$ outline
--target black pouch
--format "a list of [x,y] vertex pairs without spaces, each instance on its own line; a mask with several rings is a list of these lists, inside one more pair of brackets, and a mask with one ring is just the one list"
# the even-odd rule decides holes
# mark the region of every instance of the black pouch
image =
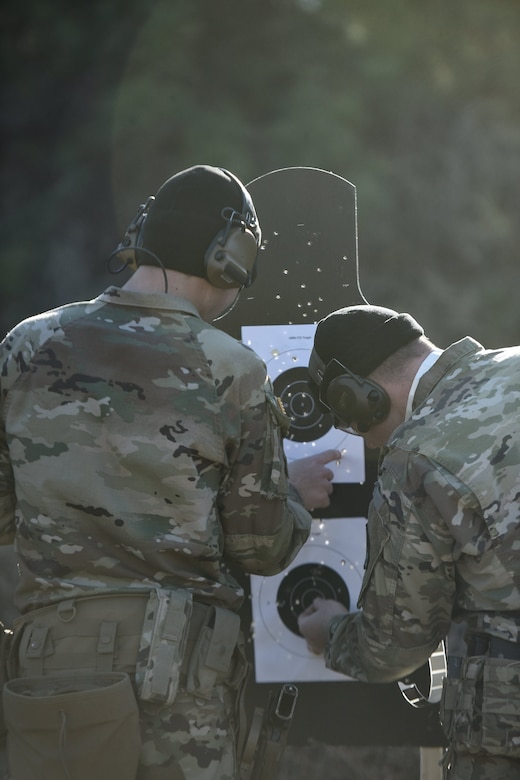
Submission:
[[119,778],[134,780],[138,767],[140,742],[138,708],[129,676],[124,673],[16,678],[5,684],[3,692],[4,717],[7,728],[7,751],[11,776],[23,780],[113,780]]
[[455,745],[461,745],[468,749],[477,749],[478,741],[475,737],[473,726],[473,720],[475,711],[476,689],[475,681],[456,678],[444,678],[440,707],[440,720],[449,743]]

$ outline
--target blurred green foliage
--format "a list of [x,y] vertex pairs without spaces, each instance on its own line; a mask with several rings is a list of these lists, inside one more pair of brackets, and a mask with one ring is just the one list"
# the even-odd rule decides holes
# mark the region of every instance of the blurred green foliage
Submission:
[[2,12],[3,113],[0,119],[4,154],[0,175],[2,184],[0,326],[3,333],[21,318],[73,299],[91,297],[114,279],[106,274],[106,259],[138,205],[174,172],[199,161],[228,167],[246,181],[276,168],[302,164],[332,170],[357,186],[361,285],[368,300],[414,313],[441,346],[469,333],[490,346],[520,342],[520,310],[515,301],[520,239],[520,91],[520,4],[515,0],[251,0],[93,0],[79,5],[59,0],[4,0]]

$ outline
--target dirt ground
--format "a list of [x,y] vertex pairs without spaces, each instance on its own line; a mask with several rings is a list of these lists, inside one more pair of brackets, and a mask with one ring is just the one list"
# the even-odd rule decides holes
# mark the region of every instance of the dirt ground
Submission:
[[420,751],[418,747],[383,747],[379,746],[359,747],[343,747],[329,746],[318,743],[310,743],[309,747],[287,747],[280,763],[276,780],[302,780],[302,778],[325,778],[329,780],[420,780]]
[[[276,775],[272,780],[299,780],[316,778],[330,780],[420,780],[420,752],[418,747],[383,747],[379,746],[361,747],[333,747],[315,743],[306,747],[287,747],[283,756]],[[0,780],[7,778],[4,752],[0,752]]]

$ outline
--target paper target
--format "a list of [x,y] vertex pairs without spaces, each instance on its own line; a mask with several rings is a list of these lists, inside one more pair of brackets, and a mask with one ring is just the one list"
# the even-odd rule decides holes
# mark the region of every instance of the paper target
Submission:
[[363,483],[365,479],[364,445],[361,438],[334,428],[332,415],[322,411],[311,392],[307,367],[313,343],[315,325],[304,324],[277,326],[246,326],[242,328],[242,340],[259,354],[265,363],[276,394],[280,399],[291,421],[289,433],[284,445],[286,456],[289,461],[307,456],[326,449],[336,449],[342,452],[342,459],[335,464],[328,464],[334,473],[334,482],[350,482]]
[[279,397],[291,420],[291,428],[289,434],[289,440],[297,442],[305,442],[314,441],[326,435],[333,426],[333,420],[332,415],[323,413],[313,395],[309,392],[308,373],[306,367],[300,366],[287,369],[273,380],[274,391]]
[[283,682],[345,680],[350,678],[327,669],[322,657],[311,653],[298,629],[298,615],[318,597],[335,599],[351,610],[355,610],[361,586],[365,553],[365,532],[366,520],[362,518],[336,518],[323,521],[313,521],[311,535],[290,566],[278,575],[267,577],[251,576],[251,585],[256,682]]

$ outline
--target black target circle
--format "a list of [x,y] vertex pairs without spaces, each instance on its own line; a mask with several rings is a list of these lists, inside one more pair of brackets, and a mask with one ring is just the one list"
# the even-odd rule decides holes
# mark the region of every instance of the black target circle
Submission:
[[310,389],[308,371],[305,367],[293,367],[284,372],[274,379],[273,383],[274,391],[280,399],[291,422],[288,439],[298,442],[306,442],[313,441],[322,437],[332,428],[333,422],[332,415],[323,413]]
[[335,570],[323,564],[315,563],[309,563],[295,567],[281,581],[277,594],[277,608],[279,616],[286,627],[294,634],[301,636],[298,626],[298,616],[311,605],[315,598],[333,599],[340,602],[348,609],[350,608],[350,597],[348,589],[343,579]]

